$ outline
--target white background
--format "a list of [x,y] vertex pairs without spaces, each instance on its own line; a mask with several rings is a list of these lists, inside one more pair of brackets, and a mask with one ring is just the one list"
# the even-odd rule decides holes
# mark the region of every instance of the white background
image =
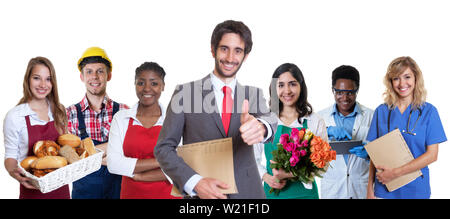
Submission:
[[[215,25],[227,19],[242,20],[252,31],[254,44],[253,49],[237,76],[242,84],[254,85],[263,88],[267,99],[272,72],[282,63],[289,62],[297,64],[303,72],[309,91],[309,100],[316,112],[334,103],[331,91],[331,71],[341,64],[354,65],[361,73],[361,83],[357,101],[373,109],[382,103],[384,87],[382,80],[388,65],[395,57],[408,55],[415,59],[423,71],[429,102],[437,107],[448,136],[450,125],[448,95],[450,36],[449,25],[450,17],[448,4],[445,0],[413,1],[386,1],[334,1],[330,0],[302,1],[227,0],[219,1],[196,0],[182,1],[169,0],[161,1],[84,1],[22,1],[18,0],[0,2],[0,29],[1,103],[0,107],[1,127],[7,111],[14,107],[22,96],[22,82],[29,59],[36,56],[45,56],[52,61],[56,69],[61,102],[66,106],[81,101],[86,89],[80,80],[76,62],[85,49],[92,46],[98,46],[105,49],[113,64],[112,80],[108,83],[107,92],[112,99],[132,106],[137,100],[134,89],[134,70],[145,61],[156,61],[167,71],[165,90],[161,97],[162,104],[167,104],[176,85],[201,78],[212,71],[214,62],[210,52],[210,38]],[[448,170],[450,162],[448,143],[442,143],[440,147],[438,161],[430,165],[431,176],[432,198],[450,198]],[[7,174],[1,161],[0,174],[0,198],[18,198],[19,184]],[[3,145],[0,149],[0,157],[4,157]],[[0,135],[1,143],[4,135]]]

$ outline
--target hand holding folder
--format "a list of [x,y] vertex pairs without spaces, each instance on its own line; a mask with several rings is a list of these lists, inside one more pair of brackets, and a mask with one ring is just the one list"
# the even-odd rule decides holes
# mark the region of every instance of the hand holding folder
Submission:
[[[365,148],[369,155],[371,160],[375,166],[379,166],[390,169],[399,167],[404,165],[408,163],[414,159],[414,158],[409,148],[399,130],[400,129],[396,129],[383,136],[367,144]],[[385,184],[390,193],[391,192],[413,181],[418,177],[422,175],[422,171],[418,170],[407,174],[403,175],[394,179],[390,181]]]
[[[220,191],[224,194],[229,194],[238,193],[237,188],[235,183],[234,172],[232,142],[232,138],[228,138],[224,139],[220,139],[195,143],[181,146],[177,149],[177,154],[194,170],[201,176],[216,179],[227,184],[229,187]],[[172,189],[171,195],[176,196],[181,196],[181,194],[174,186]]]

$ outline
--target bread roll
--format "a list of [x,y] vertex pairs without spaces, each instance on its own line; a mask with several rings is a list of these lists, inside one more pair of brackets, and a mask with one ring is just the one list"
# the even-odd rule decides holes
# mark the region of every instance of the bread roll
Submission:
[[44,169],[59,168],[67,165],[67,159],[63,157],[59,156],[45,156],[35,160],[31,165],[31,168],[36,169]]
[[81,142],[81,140],[78,136],[71,134],[63,134],[58,137],[57,142],[61,145],[68,145],[75,148],[79,146]]
[[66,145],[62,147],[59,153],[64,157],[66,158],[69,164],[73,163],[79,160],[80,160],[80,158],[73,147],[69,146],[70,145]]
[[27,171],[29,171],[31,168],[31,164],[37,159],[39,159],[35,156],[30,156],[21,161],[20,166],[21,164],[21,167]]
[[60,151],[60,147],[56,142],[49,140],[42,140],[36,142],[33,147],[33,151],[34,153],[38,158],[46,156],[54,156],[58,155],[59,149]]
[[87,152],[89,156],[94,154],[98,152],[96,150],[94,144],[91,138],[89,137],[84,139],[83,138],[81,145],[81,147],[85,149]]
[[89,155],[87,151],[83,149],[84,151],[83,152],[79,154],[81,160],[82,159],[87,158]]

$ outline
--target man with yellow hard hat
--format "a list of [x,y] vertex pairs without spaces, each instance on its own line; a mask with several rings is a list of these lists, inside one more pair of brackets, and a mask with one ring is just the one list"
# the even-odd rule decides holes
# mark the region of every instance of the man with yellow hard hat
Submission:
[[[104,50],[98,47],[89,47],[82,55],[77,64],[80,71],[80,78],[86,87],[86,93],[83,99],[78,103],[70,106],[66,109],[68,118],[68,132],[78,136],[82,139],[89,137],[92,139],[96,147],[106,152],[110,127],[113,116],[116,112],[122,109],[129,109],[127,105],[118,103],[110,99],[106,93],[106,86],[112,75],[112,63]],[[121,176],[109,173],[106,166],[106,159],[104,156],[101,169],[77,181],[73,182],[72,199],[116,199],[120,198],[120,194]]]

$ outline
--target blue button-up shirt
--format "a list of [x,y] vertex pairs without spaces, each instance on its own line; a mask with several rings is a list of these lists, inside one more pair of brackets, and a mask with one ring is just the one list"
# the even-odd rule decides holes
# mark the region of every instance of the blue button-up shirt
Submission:
[[[357,114],[361,112],[360,108],[358,104],[355,104],[355,106],[353,112],[352,112],[346,116],[345,116],[339,112],[337,108],[337,104],[334,104],[333,111],[332,113],[337,127],[343,127],[350,135],[351,136],[352,135],[352,131],[355,121]],[[344,154],[344,159],[346,164],[348,164],[348,154]]]

